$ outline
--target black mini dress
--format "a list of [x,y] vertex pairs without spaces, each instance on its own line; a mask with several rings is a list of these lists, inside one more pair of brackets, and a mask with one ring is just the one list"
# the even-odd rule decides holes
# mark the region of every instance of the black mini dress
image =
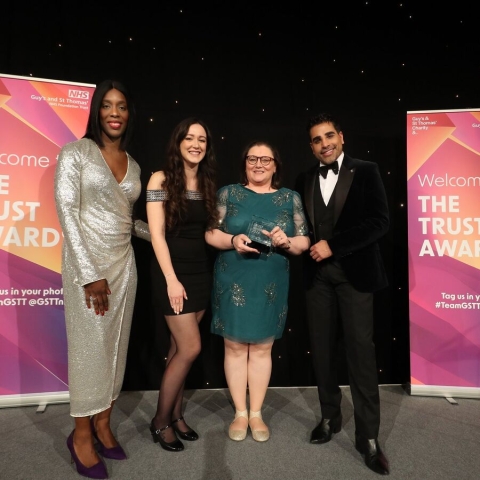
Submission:
[[[211,251],[205,241],[205,233],[208,216],[201,192],[187,191],[187,212],[180,224],[171,231],[167,231],[165,236],[175,274],[186,290],[188,299],[184,300],[182,314],[196,312],[206,309],[210,300],[212,285],[212,256]],[[155,255],[153,255],[151,263],[151,273],[153,304],[155,311],[160,312],[164,315],[175,315],[168,298],[166,281]],[[148,190],[147,195],[147,201],[164,201],[168,197],[164,190]]]

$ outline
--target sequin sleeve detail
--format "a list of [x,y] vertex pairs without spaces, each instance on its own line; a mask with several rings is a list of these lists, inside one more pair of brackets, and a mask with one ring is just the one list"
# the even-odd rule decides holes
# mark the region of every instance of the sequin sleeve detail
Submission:
[[75,280],[77,284],[82,285],[105,278],[96,264],[95,259],[89,248],[80,217],[81,199],[81,181],[84,157],[81,148],[77,148],[80,142],[71,142],[63,147],[59,154],[54,179],[54,195],[57,213],[67,247],[72,253],[68,267],[75,273]]
[[293,219],[295,227],[295,236],[304,236],[308,235],[308,227],[300,195],[296,192],[293,192]]
[[147,202],[151,202],[164,201],[168,199],[168,193],[164,190],[147,190],[146,193],[146,200]]
[[139,219],[135,219],[132,226],[132,235],[133,235],[146,241],[151,242],[151,237],[148,223],[144,222],[144,221]]
[[218,222],[216,226],[220,231],[226,232],[224,222],[226,216],[227,210],[227,204],[229,193],[228,185],[218,190],[217,195],[217,209],[219,213]]

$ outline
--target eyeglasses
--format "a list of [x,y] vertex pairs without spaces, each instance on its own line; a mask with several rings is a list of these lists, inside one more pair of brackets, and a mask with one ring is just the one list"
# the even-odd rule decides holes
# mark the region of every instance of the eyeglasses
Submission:
[[263,167],[269,165],[272,160],[276,160],[274,158],[267,156],[263,156],[259,157],[254,155],[250,155],[246,157],[246,161],[251,165],[256,165],[259,159]]

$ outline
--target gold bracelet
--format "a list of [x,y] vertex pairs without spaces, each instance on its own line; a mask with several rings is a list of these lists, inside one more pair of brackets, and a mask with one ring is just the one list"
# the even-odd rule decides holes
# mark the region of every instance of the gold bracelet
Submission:
[[291,247],[291,242],[289,238],[288,241],[288,246],[283,248],[286,250],[289,250]]

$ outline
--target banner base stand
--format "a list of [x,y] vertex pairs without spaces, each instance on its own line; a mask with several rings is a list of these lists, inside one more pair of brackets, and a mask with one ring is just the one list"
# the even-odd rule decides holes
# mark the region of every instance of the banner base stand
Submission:
[[54,392],[31,394],[1,395],[0,398],[0,408],[30,406],[38,405],[37,413],[43,413],[43,412],[48,404],[65,403],[70,403],[69,392]]
[[480,399],[480,388],[468,387],[448,386],[422,385],[410,384],[409,390],[411,395],[444,397],[452,404],[458,403],[453,398],[471,398]]

